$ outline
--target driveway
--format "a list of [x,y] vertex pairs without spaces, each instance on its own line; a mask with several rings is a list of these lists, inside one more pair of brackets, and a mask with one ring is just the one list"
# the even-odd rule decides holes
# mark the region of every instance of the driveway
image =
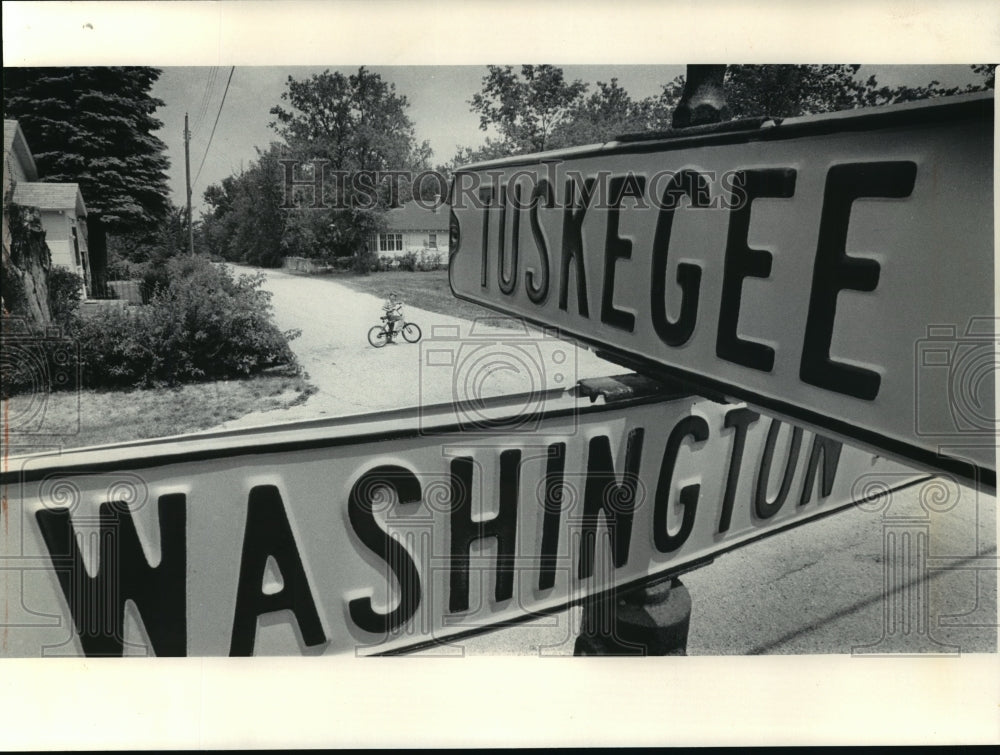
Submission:
[[[221,427],[240,427],[363,413],[372,411],[566,387],[580,379],[625,373],[625,369],[595,356],[590,352],[531,330],[519,332],[419,309],[404,302],[405,320],[417,323],[424,333],[417,345],[400,340],[377,350],[367,342],[367,330],[380,322],[382,299],[353,290],[328,278],[322,279],[267,270],[265,289],[271,292],[275,319],[281,330],[300,329],[302,334],[290,344],[317,391],[305,403],[288,409],[253,413]],[[236,273],[256,273],[254,268],[232,266]]]

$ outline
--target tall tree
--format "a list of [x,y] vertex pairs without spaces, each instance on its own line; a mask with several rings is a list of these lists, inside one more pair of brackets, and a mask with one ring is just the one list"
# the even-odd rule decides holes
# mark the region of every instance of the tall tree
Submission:
[[683,88],[683,79],[679,77],[663,87],[663,91],[660,96],[634,100],[614,77],[609,83],[598,81],[596,91],[580,101],[566,115],[565,119],[554,128],[550,141],[551,147],[565,147],[606,142],[621,134],[665,130],[669,128],[671,114]]
[[[288,77],[286,90],[280,97],[289,108],[278,105],[269,110],[276,119],[269,125],[286,140],[290,156],[305,162],[320,159],[328,160],[327,171],[343,171],[345,179],[323,181],[323,208],[301,207],[287,211],[284,253],[325,259],[361,251],[369,235],[381,228],[383,211],[388,207],[409,200],[414,189],[407,180],[375,183],[368,177],[359,185],[354,179],[360,172],[385,171],[419,172],[429,167],[432,153],[428,142],[417,143],[414,125],[407,113],[409,103],[406,97],[396,92],[395,85],[361,66],[356,74],[346,75],[328,70],[304,80]],[[300,178],[308,179],[311,168],[303,165]],[[307,204],[315,202],[310,190]]]
[[276,118],[270,124],[286,141],[292,152],[305,159],[326,158],[333,169],[349,171],[374,170],[403,170],[418,167],[429,157],[429,145],[416,143],[414,126],[406,112],[409,106],[407,98],[396,93],[395,85],[362,67],[350,76],[328,70],[301,81],[289,76],[281,99],[290,106],[290,111],[278,104],[269,111]]
[[489,65],[487,74],[482,81],[482,89],[469,100],[472,111],[480,114],[480,128],[485,131],[492,126],[496,127],[509,153],[542,151],[551,147],[550,138],[554,130],[564,123],[570,112],[578,105],[586,90],[586,84],[579,80],[567,82],[562,69],[551,65],[522,65],[520,75],[510,66]]
[[281,208],[283,200],[283,170],[279,160],[287,155],[287,148],[279,143],[272,143],[266,151],[258,149],[258,158],[242,171],[206,188],[203,196],[212,209],[202,220],[201,239],[209,253],[228,260],[269,267],[280,266],[283,252],[283,239],[287,228],[288,212]]
[[875,74],[863,79],[857,78],[861,65],[736,65],[728,67],[725,83],[725,95],[733,118],[760,116],[787,117],[883,105],[976,91],[992,87],[992,66],[971,66],[971,72],[983,78],[982,82],[959,86],[944,87],[936,80],[920,86],[898,85],[894,86],[880,85]]
[[[683,93],[685,77],[680,75],[662,86],[661,94],[635,101],[614,78],[610,83],[597,81],[597,91],[584,97],[588,85],[575,81],[571,93],[561,89],[553,82],[564,82],[561,70],[546,66],[525,66],[521,81],[511,67],[490,67],[482,88],[470,102],[473,112],[479,112],[481,128],[496,127],[501,139],[489,139],[479,148],[463,147],[442,169],[448,172],[462,165],[526,152],[604,142],[620,134],[670,130],[671,117]],[[994,64],[977,64],[970,67],[975,81],[965,86],[942,87],[936,80],[921,86],[882,86],[875,76],[859,79],[860,65],[733,65],[727,69],[725,84],[727,103],[733,119],[767,115],[785,117],[879,105],[994,88]],[[545,100],[538,91],[532,101],[527,95],[531,81],[548,81],[546,91],[560,93]],[[541,100],[549,103],[544,119],[532,106]],[[537,69],[548,69],[545,76],[539,76]]]
[[164,103],[149,94],[161,71],[146,67],[97,67],[41,68],[4,68],[4,117],[19,120],[32,152],[42,180],[79,183],[88,211],[88,239],[92,276],[98,284],[103,283],[107,260],[106,235],[110,233],[152,229],[166,216],[169,206],[166,172],[169,166],[165,144],[152,134],[163,125],[153,114]]

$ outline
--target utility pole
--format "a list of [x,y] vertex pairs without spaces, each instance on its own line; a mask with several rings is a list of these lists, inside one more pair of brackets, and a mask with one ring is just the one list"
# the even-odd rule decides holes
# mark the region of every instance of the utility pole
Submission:
[[188,230],[189,254],[194,256],[193,231],[191,196],[190,165],[189,150],[190,132],[188,128],[188,113],[185,113],[184,130],[185,162],[186,188],[187,210]]

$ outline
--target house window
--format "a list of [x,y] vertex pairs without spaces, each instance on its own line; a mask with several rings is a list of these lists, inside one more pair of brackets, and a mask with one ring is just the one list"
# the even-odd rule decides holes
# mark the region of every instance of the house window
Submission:
[[380,251],[402,251],[403,247],[402,238],[402,233],[388,233],[379,235],[379,247]]
[[429,233],[428,243],[428,247],[432,249],[437,249],[437,233]]

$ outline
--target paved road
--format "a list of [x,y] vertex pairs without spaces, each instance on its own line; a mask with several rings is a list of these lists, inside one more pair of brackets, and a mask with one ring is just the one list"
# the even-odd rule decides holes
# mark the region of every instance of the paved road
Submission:
[[[300,329],[302,334],[290,344],[318,391],[306,403],[290,409],[250,414],[223,427],[245,426],[359,413],[472,398],[472,392],[481,398],[514,393],[528,393],[575,384],[577,379],[627,372],[623,368],[599,359],[586,349],[579,349],[533,330],[520,333],[404,305],[404,316],[421,327],[425,337],[416,345],[401,340],[376,350],[367,342],[367,330],[378,324],[383,301],[370,294],[358,292],[329,279],[313,278],[269,270],[265,288],[272,292],[276,320],[281,330]],[[257,270],[234,266],[236,273],[253,273]],[[434,352],[432,359],[421,359],[430,351]],[[454,366],[446,366],[450,353]]]
[[[688,652],[693,655],[820,653],[960,653],[996,651],[997,579],[995,498],[948,484],[946,500],[935,500],[933,487],[918,486],[894,495],[887,509],[854,508],[741,549],[682,578],[692,594],[693,604]],[[370,348],[364,336],[379,315],[381,301],[333,282],[268,271],[266,289],[273,291],[277,322],[283,328],[301,328],[302,336],[291,344],[319,391],[304,404],[293,409],[250,415],[229,426],[331,416],[463,398],[464,385],[476,384],[485,396],[568,384],[578,378],[619,373],[622,369],[568,345],[487,327],[472,331],[468,321],[407,307],[407,316],[422,326],[427,338],[418,346],[403,343],[378,350]],[[450,655],[520,654],[571,655],[580,611],[572,611],[425,652]],[[902,589],[885,592],[886,575],[903,566],[899,558],[887,558],[883,543],[901,517],[927,525],[930,560],[912,562],[918,567]],[[470,346],[483,342],[501,362],[500,369],[478,369],[473,365],[456,385],[450,369],[432,375],[420,360],[428,348],[454,353],[459,366]],[[537,364],[525,364],[519,338],[531,341]],[[557,352],[569,357],[558,366],[554,357]]]

